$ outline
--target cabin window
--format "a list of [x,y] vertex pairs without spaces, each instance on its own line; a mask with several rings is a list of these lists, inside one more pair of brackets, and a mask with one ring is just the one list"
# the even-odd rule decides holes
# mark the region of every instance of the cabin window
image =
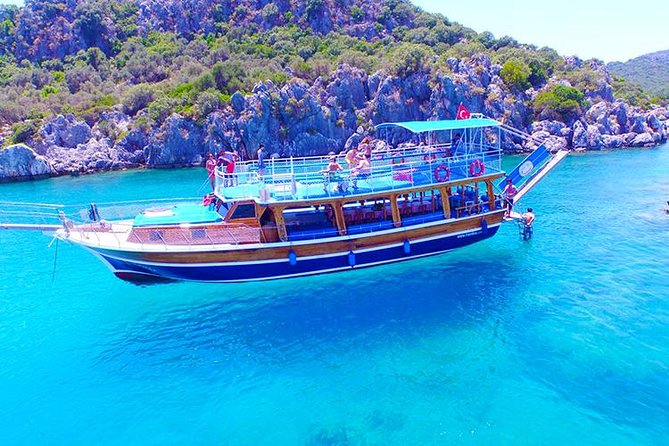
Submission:
[[195,229],[191,230],[191,235],[192,239],[204,239],[206,236],[206,230],[203,228],[199,228],[201,229]]
[[465,217],[470,215],[474,215],[490,211],[491,207],[491,200],[495,197],[488,197],[488,191],[486,182],[476,182],[464,185],[453,188],[450,196],[451,216],[454,218]]
[[443,207],[441,199],[441,194],[439,190],[435,189],[407,194],[398,197],[398,207],[402,221],[403,226],[415,225],[443,219]]
[[230,219],[236,219],[255,218],[255,205],[252,203],[245,204],[238,204],[234,210],[232,216],[231,214]]
[[286,230],[289,240],[305,240],[336,236],[338,233],[335,222],[334,210],[332,205],[325,205],[295,208],[287,208],[283,210],[284,219]]
[[393,228],[393,222],[390,197],[378,197],[367,200],[348,202],[343,205],[343,212],[348,234],[378,231]]

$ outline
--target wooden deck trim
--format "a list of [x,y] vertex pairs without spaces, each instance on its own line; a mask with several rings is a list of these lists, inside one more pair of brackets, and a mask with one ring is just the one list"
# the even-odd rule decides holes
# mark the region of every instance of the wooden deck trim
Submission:
[[[227,262],[251,262],[255,261],[287,259],[291,248],[298,257],[325,255],[353,250],[365,249],[403,243],[405,239],[420,239],[445,234],[481,228],[481,222],[484,215],[478,214],[456,220],[445,221],[441,224],[415,228],[407,227],[405,231],[398,231],[394,233],[371,235],[345,240],[329,241],[325,239],[314,240],[310,243],[296,243],[291,245],[243,248],[233,250],[213,251],[196,253],[192,252],[136,252],[136,258],[143,261],[187,264],[198,263]],[[489,226],[501,223],[504,214],[504,210],[498,210],[485,216]]]

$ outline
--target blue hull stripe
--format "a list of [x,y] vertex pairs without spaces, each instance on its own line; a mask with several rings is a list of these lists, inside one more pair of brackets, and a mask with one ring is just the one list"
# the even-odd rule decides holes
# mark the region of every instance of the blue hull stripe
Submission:
[[162,264],[141,264],[108,256],[101,253],[97,253],[115,272],[134,273],[178,280],[195,281],[228,282],[248,281],[300,276],[325,272],[337,271],[410,259],[444,252],[492,237],[498,231],[498,226],[488,228],[486,231],[480,230],[454,235],[454,234],[434,239],[410,242],[409,253],[405,253],[405,245],[396,245],[379,249],[355,252],[353,257],[347,252],[326,257],[298,258],[295,264],[291,265],[288,258],[283,261],[250,265],[227,264],[201,265],[195,267],[186,265]]

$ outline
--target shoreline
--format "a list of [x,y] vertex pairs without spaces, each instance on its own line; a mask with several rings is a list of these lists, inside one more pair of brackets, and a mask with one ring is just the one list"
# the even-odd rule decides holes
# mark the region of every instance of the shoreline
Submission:
[[[54,178],[87,176],[106,173],[130,171],[169,170],[186,169],[195,169],[199,168],[204,169],[204,165],[188,164],[173,164],[169,165],[159,165],[155,166],[141,165],[134,167],[123,167],[115,169],[102,169],[45,174],[13,176],[0,176],[0,184],[22,183],[46,180]],[[623,150],[646,150],[660,148],[668,144],[666,141],[652,146],[636,147],[630,146],[615,148],[589,149],[585,148],[569,149],[570,154],[583,154],[593,152],[611,152]],[[530,149],[525,151],[511,151],[503,153],[506,156],[523,156],[532,152]]]

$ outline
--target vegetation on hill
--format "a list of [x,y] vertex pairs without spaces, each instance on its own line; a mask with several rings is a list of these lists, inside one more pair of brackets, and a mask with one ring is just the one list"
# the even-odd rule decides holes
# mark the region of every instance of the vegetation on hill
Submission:
[[[70,112],[91,122],[100,122],[102,113],[118,106],[131,116],[143,111],[135,126],[156,126],[174,111],[197,121],[227,105],[235,91],[250,92],[258,81],[270,80],[277,86],[299,79],[312,83],[319,77],[328,78],[342,62],[370,73],[380,69],[399,77],[406,77],[419,72],[450,73],[449,58],[467,59],[481,52],[503,67],[500,74],[508,88],[521,93],[530,88],[541,92],[527,99],[529,110],[539,116],[570,120],[582,112],[587,96],[592,97],[608,79],[600,64],[569,64],[553,50],[520,44],[510,37],[495,38],[491,33],[477,33],[438,14],[427,13],[402,0],[272,0],[194,0],[187,3],[179,0],[28,0],[25,7],[0,7],[0,127],[14,125],[14,134],[7,142],[24,141],[46,116]],[[628,88],[620,82],[618,88],[632,104],[648,105],[651,101],[643,91]],[[560,86],[557,81],[566,81],[570,86]]]
[[630,60],[626,62],[613,62],[608,64],[607,67],[612,74],[616,76],[617,80],[620,85],[621,94],[625,97],[629,97],[634,98],[639,96],[638,91],[643,89],[655,96],[651,99],[657,102],[663,100],[666,102],[669,98],[669,50],[644,55]]

